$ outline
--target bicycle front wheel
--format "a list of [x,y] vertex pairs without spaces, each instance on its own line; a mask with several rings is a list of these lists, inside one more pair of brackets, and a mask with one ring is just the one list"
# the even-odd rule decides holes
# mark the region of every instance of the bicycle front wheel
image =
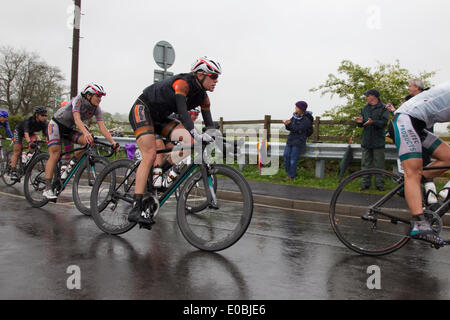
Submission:
[[[206,208],[208,205],[205,192],[203,186],[203,181],[199,180],[192,188],[191,193],[191,199],[188,204],[188,208],[192,213],[198,212]],[[211,180],[214,188],[214,192],[218,191],[217,190],[217,178],[215,174],[211,174]],[[184,183],[174,191],[177,202],[180,197],[180,191],[184,185]],[[201,175],[200,171],[198,171],[193,174]]]
[[[4,183],[8,186],[13,186],[18,181],[11,179],[11,173],[12,171],[10,163],[12,155],[13,155],[13,151],[8,151],[5,155],[1,162],[1,176]],[[20,168],[21,164],[20,159],[18,159],[16,167]]]
[[[198,199],[205,196],[205,188],[202,177],[201,171],[196,172],[187,179],[180,193],[180,198],[177,205],[177,221],[183,235],[190,244],[202,250],[209,251],[217,251],[225,249],[237,242],[244,234],[250,223],[253,211],[253,199],[251,190],[245,179],[239,172],[232,168],[224,165],[213,165],[208,174],[212,188],[217,190],[214,193],[217,199],[217,207],[214,208],[209,205],[196,212],[189,209],[194,205],[198,206]],[[212,183],[214,175],[217,179],[215,185]],[[206,202],[202,199],[202,203]]]
[[[76,174],[73,182],[72,193],[75,205],[80,212],[84,214],[89,216],[91,215],[90,204],[90,199],[93,186],[96,178],[99,174],[109,163],[107,159],[103,157],[95,157],[90,163],[87,159],[85,162],[79,169]],[[103,204],[99,204],[102,206]]]
[[[408,233],[410,224],[388,216],[397,217],[409,221],[411,217],[405,200],[401,177],[391,172],[379,169],[366,169],[352,174],[339,185],[332,197],[329,214],[331,224],[334,231],[341,242],[350,249],[360,254],[375,256],[389,254],[399,249],[409,241]],[[375,188],[361,191],[362,186],[369,185],[376,180],[379,186],[382,182],[386,191],[380,191]],[[363,214],[371,214],[370,220],[363,219]]]
[[49,158],[49,153],[41,153],[35,157],[29,165],[25,174],[24,185],[24,193],[27,200],[32,206],[37,208],[45,205],[48,203],[48,199],[43,196],[44,191],[46,186],[45,171],[46,164]]
[[128,159],[121,159],[111,163],[104,168],[97,177],[93,186],[90,201],[91,214],[96,224],[104,233],[118,235],[128,231],[134,227],[136,223],[128,221],[128,215],[132,208],[133,203],[134,187],[136,175],[136,170],[133,170],[134,162]]

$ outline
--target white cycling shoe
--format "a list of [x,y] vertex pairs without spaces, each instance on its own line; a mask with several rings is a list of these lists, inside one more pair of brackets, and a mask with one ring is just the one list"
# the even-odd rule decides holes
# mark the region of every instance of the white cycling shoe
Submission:
[[57,197],[54,192],[53,190],[45,190],[43,193],[43,197],[44,197],[49,200],[53,200],[58,198]]

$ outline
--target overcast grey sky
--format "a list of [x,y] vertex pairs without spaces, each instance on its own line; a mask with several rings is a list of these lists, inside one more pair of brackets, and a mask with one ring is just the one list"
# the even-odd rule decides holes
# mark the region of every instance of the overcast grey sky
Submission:
[[[448,33],[450,29],[450,0],[419,1],[415,0],[384,1],[378,0],[179,0],[154,1],[150,0],[82,0],[82,7],[79,88],[92,81],[103,84],[108,93],[102,102],[102,108],[109,112],[127,113],[142,90],[153,82],[153,71],[157,66],[153,59],[153,47],[159,40],[166,40],[174,46],[176,54],[175,64],[168,70],[175,73],[188,72],[194,59],[205,54],[221,61],[224,73],[211,97],[213,118],[217,119],[222,115],[226,120],[249,119],[262,119],[266,113],[277,119],[289,119],[296,101],[305,99],[314,115],[319,115],[339,102],[308,91],[325,81],[330,73],[335,73],[341,61],[347,59],[364,66],[375,66],[377,62],[392,63],[398,58],[402,66],[414,73],[434,70],[438,72],[432,80],[434,84],[450,80],[450,45]],[[7,45],[36,52],[49,64],[60,67],[66,77],[68,88],[70,83],[72,30],[69,26],[72,0],[2,0],[0,15],[0,45]]]

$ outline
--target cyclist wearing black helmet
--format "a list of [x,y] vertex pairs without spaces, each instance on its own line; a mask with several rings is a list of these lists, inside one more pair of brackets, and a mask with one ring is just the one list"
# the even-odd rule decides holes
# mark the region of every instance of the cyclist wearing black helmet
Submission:
[[[8,111],[4,110],[0,110],[0,126],[4,128],[9,138],[13,138],[13,135],[10,128],[8,120],[9,115]],[[1,138],[1,134],[0,136]]]
[[101,133],[111,144],[116,146],[117,153],[120,145],[116,144],[109,131],[105,126],[100,105],[102,97],[106,95],[104,88],[100,85],[92,83],[86,86],[84,90],[74,98],[65,106],[56,111],[48,126],[48,151],[50,156],[45,168],[46,188],[43,194],[44,197],[51,200],[57,198],[52,187],[52,179],[55,167],[61,153],[61,144],[63,138],[79,145],[93,144],[94,140],[85,123],[88,120],[95,116]]
[[36,145],[35,141],[39,139],[34,133],[40,131],[47,137],[47,108],[40,106],[36,106],[33,111],[33,115],[18,123],[14,131],[14,147],[13,154],[11,158],[11,169],[12,167],[11,178],[14,180],[18,180],[19,178],[16,172],[16,166],[18,158],[22,151],[23,145],[22,145],[24,137],[27,143],[30,148],[29,152],[34,153]]

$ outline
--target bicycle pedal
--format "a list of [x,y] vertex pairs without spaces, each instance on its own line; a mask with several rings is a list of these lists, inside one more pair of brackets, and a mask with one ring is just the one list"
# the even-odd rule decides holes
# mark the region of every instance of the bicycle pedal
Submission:
[[216,210],[220,209],[218,205],[210,204],[209,207],[211,209],[215,209]]
[[441,246],[433,244],[431,244],[431,248],[433,248],[437,250],[438,250],[442,247]]
[[139,223],[139,227],[140,229],[145,228],[143,229],[151,230],[154,223],[151,224],[147,223]]

